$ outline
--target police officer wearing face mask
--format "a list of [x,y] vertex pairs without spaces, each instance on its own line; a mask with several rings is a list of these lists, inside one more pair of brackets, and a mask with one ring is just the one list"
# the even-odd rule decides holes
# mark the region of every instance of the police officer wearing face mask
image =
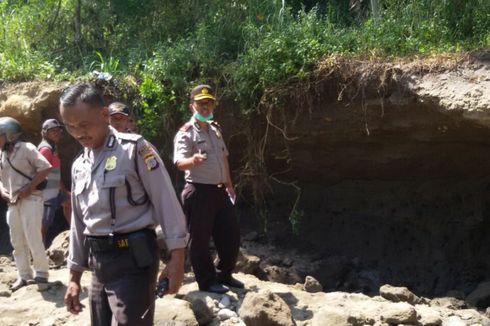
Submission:
[[[193,116],[177,133],[174,140],[174,162],[178,169],[185,171],[185,177],[186,183],[181,196],[185,213],[188,220],[190,235],[190,254],[191,262],[200,290],[218,293],[224,293],[228,290],[227,286],[240,288],[244,288],[244,284],[231,276],[236,263],[239,247],[239,227],[234,209],[234,202],[236,197],[231,178],[228,160],[228,151],[222,136],[220,127],[214,120],[215,97],[212,88],[208,85],[198,85],[191,92],[189,109],[193,112]],[[220,260],[215,268],[210,254],[209,243],[212,236]]]
[[187,229],[184,215],[162,161],[151,145],[140,135],[119,133],[109,126],[109,112],[102,99],[91,84],[81,83],[68,88],[60,97],[60,111],[66,130],[85,148],[72,165],[72,218],[68,264],[70,271],[70,279],[65,296],[65,303],[69,311],[76,314],[83,310],[79,300],[81,272],[89,268],[92,272],[92,284],[89,292],[90,312],[92,325],[153,325],[155,288],[159,263],[155,232],[155,226],[161,225],[170,254],[170,260],[159,279],[169,278],[169,293],[176,293],[183,281],[184,265],[184,249],[187,243]]

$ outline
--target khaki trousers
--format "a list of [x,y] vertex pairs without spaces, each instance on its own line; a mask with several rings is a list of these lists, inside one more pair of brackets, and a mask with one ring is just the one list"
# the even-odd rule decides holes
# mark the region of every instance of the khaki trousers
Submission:
[[32,279],[33,275],[32,269],[30,265],[31,254],[32,255],[33,265],[35,276],[47,278],[49,266],[47,257],[42,239],[41,231],[43,208],[43,200],[41,196],[32,195],[20,200],[14,205],[9,205],[7,213],[7,220],[10,230],[10,237],[13,248],[13,254],[18,271],[19,277],[25,280]]

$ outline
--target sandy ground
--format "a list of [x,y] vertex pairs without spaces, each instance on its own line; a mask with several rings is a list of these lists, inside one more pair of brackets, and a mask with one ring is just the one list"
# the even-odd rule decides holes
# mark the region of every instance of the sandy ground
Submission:
[[[6,258],[3,258],[3,263],[0,263],[0,325],[5,326],[30,326],[37,325],[41,326],[68,325],[79,325],[81,326],[90,325],[89,311],[86,309],[78,315],[73,315],[67,311],[64,307],[63,299],[66,288],[66,282],[68,278],[68,272],[66,268],[55,270],[50,270],[50,273],[48,286],[42,286],[34,284],[22,288],[17,291],[10,294],[8,289],[8,285],[15,281],[17,276],[14,264],[6,262]],[[82,302],[88,308],[87,291],[90,280],[90,273],[84,273],[82,280],[82,284],[83,292],[81,296]]]

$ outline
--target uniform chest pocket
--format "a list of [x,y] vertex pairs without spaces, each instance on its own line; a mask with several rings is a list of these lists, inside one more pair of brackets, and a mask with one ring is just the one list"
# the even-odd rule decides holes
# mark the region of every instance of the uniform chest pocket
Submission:
[[108,176],[106,175],[101,185],[101,188],[117,188],[125,185],[125,176],[123,175],[112,175]]
[[74,174],[73,179],[73,190],[75,195],[80,195],[87,187],[88,182],[87,177],[84,173],[77,173],[79,174]]

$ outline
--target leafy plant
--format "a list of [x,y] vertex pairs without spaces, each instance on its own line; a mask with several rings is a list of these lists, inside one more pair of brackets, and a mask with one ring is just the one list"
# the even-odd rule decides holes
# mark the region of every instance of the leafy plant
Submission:
[[100,72],[108,73],[113,75],[119,72],[118,70],[120,63],[119,59],[109,56],[109,58],[105,58],[99,51],[94,52],[99,60],[93,61],[91,63],[89,69],[91,71],[96,70]]

